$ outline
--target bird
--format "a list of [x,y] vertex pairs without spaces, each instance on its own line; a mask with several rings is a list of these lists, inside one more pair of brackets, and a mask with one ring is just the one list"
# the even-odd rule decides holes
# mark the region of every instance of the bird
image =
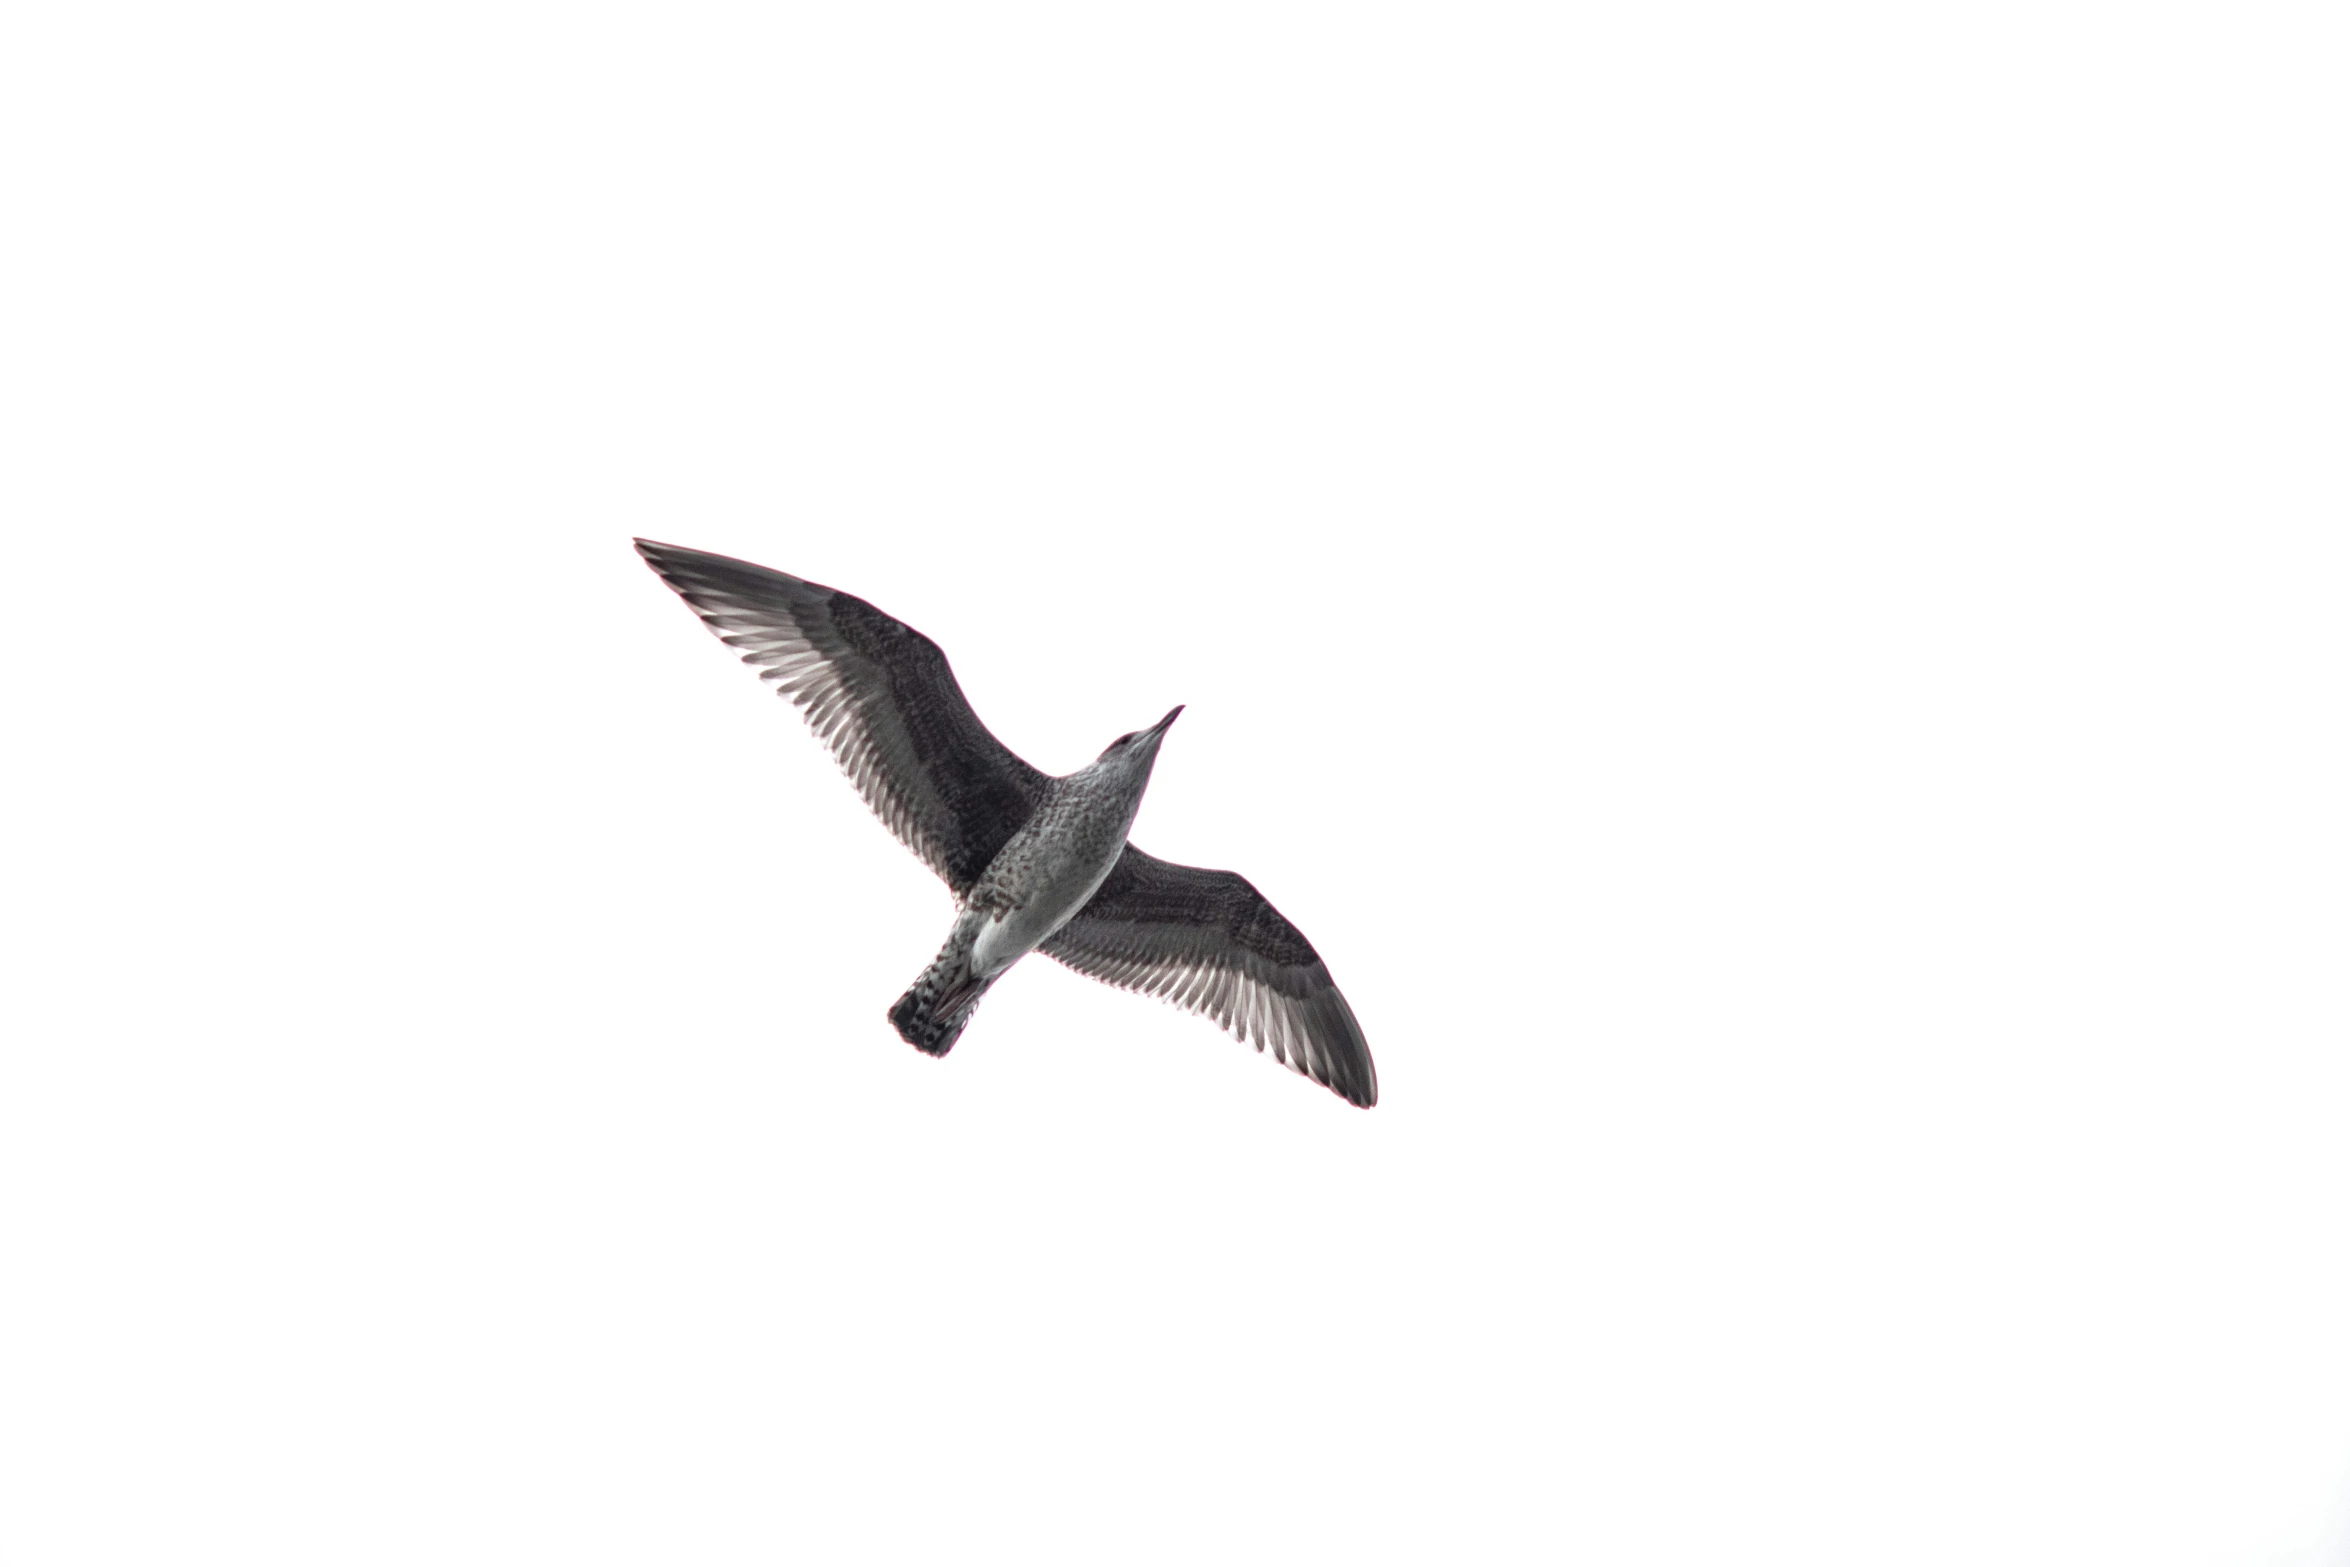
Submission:
[[1092,763],[1064,776],[1047,775],[1011,752],[975,715],[939,646],[918,631],[849,593],[731,557],[638,538],[637,552],[718,638],[796,706],[882,823],[948,885],[957,906],[945,944],[886,1014],[904,1041],[942,1058],[962,1035],[986,991],[1032,950],[1111,986],[1160,998],[1211,1019],[1233,1035],[1361,1108],[1377,1103],[1376,1073],[1363,1031],[1325,964],[1303,934],[1239,874],[1173,863],[1145,853],[1127,838],[1178,705],[1153,725],[1118,736]]

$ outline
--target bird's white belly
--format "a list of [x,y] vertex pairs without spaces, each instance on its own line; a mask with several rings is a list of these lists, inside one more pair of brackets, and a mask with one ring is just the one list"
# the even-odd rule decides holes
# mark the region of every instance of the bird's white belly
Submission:
[[1023,895],[1013,907],[985,917],[974,935],[973,968],[980,974],[993,976],[1051,936],[1089,901],[1109,873],[1123,847],[1122,837],[1107,857],[1094,861],[1043,854],[1033,866],[1035,877],[1023,889]]

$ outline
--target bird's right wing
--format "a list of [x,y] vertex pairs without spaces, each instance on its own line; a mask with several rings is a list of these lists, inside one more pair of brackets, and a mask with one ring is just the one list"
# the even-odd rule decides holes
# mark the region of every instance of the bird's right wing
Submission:
[[1091,901],[1037,949],[1082,973],[1122,988],[1154,995],[1210,1017],[1231,1033],[1361,1107],[1377,1102],[1376,1075],[1364,1036],[1350,1008],[1308,940],[1249,883],[1236,873],[1172,864],[1129,845]]
[[741,560],[638,539],[635,546],[647,562],[726,644],[798,706],[877,816],[962,896],[1046,795],[1049,780],[999,742],[975,716],[936,643],[856,597]]

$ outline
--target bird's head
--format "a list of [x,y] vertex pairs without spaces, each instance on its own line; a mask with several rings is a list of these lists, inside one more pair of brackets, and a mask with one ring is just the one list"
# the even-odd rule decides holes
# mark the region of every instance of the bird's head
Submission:
[[1109,745],[1098,760],[1103,763],[1123,760],[1132,765],[1149,766],[1166,732],[1184,708],[1179,704],[1153,726],[1123,735]]

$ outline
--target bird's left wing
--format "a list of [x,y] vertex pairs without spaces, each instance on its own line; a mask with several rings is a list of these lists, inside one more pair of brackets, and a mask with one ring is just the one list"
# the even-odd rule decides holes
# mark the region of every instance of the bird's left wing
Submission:
[[925,636],[852,595],[740,560],[640,539],[635,544],[643,558],[725,643],[798,705],[867,802],[893,832],[962,897],[1043,799],[1050,781],[997,740],[973,713],[940,649]]
[[1235,873],[1172,864],[1129,845],[1091,901],[1037,949],[1082,973],[1122,988],[1153,995],[1212,1018],[1225,1029],[1359,1106],[1370,1107],[1377,1099],[1376,1073],[1360,1025],[1309,941],[1247,881]]

